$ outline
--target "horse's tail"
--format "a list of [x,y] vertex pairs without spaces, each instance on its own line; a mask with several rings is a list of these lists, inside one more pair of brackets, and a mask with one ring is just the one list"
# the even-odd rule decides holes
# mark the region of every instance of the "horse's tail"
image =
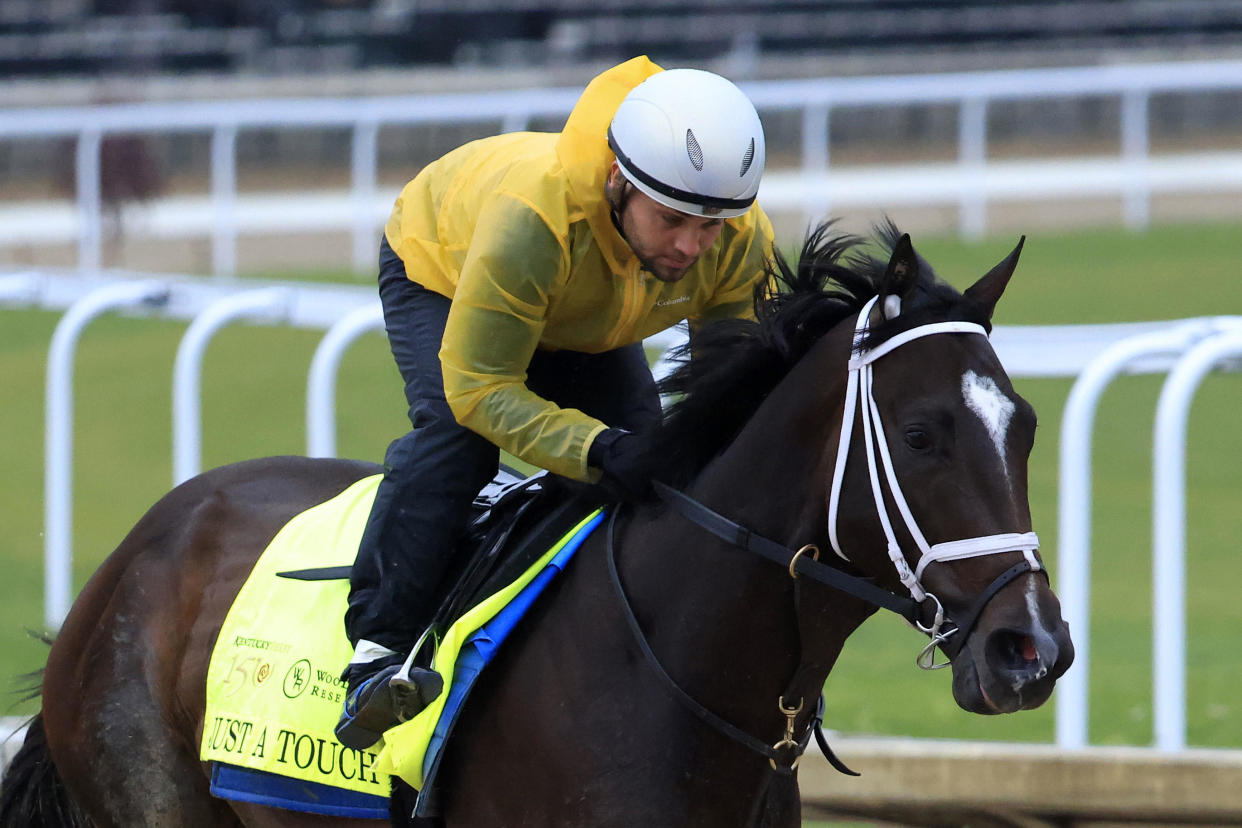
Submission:
[[[90,823],[81,809],[72,799],[49,752],[42,714],[38,713],[26,723],[26,733],[22,745],[4,770],[0,784],[0,828],[89,828]],[[37,699],[41,694],[43,669],[19,677],[28,683],[21,701]],[[31,634],[50,645],[52,639],[44,634]]]
[[71,798],[49,752],[41,714],[37,714],[28,722],[24,742],[5,770],[0,788],[0,828],[87,828],[89,822],[80,808]]

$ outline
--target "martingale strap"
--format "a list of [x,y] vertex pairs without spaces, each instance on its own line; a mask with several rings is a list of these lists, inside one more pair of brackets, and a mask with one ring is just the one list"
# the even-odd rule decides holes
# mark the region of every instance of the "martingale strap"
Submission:
[[646,661],[671,695],[694,716],[716,730],[751,750],[768,758],[775,772],[789,774],[796,765],[796,760],[805,751],[822,713],[822,696],[818,708],[804,734],[793,746],[773,746],[750,734],[714,713],[695,700],[668,674],[651,648],[633,610],[617,570],[615,542],[615,523],[621,507],[616,507],[609,516],[606,537],[606,555],[610,579],[619,600],[627,624]]

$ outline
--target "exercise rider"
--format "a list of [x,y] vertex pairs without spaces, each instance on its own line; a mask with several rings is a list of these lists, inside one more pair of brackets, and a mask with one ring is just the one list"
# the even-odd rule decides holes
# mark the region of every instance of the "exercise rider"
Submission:
[[754,202],[766,158],[763,132],[753,105],[735,85],[713,73],[684,69],[663,71],[645,58],[636,58],[602,73],[587,86],[560,133],[513,133],[470,142],[427,166],[401,191],[380,244],[379,289],[391,348],[405,383],[412,431],[392,443],[353,572],[345,625],[356,652],[343,676],[349,688],[337,736],[347,747],[369,747],[386,729],[418,712],[443,689],[437,673],[403,664],[434,613],[445,571],[476,494],[498,470],[498,447],[534,465],[577,481],[602,482],[620,497],[642,495],[649,485],[635,461],[637,433],[656,425],[662,414],[641,340],[688,318],[694,324],[752,314],[751,295],[772,247],[771,223]]

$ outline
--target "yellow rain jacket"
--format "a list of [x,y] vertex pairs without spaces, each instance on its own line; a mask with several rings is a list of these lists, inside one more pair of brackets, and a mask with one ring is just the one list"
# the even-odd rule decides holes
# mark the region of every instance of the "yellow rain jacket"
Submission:
[[526,371],[536,348],[599,353],[637,342],[684,319],[701,321],[750,315],[752,288],[760,278],[774,238],[770,222],[757,205],[742,216],[726,220],[718,240],[677,283],[665,283],[640,270],[639,262],[612,222],[603,190],[613,157],[606,140],[607,127],[626,93],[661,68],[641,56],[602,73],[588,85],[560,133],[513,133],[469,142],[428,166],[402,190],[386,228],[386,237],[412,280],[453,300],[440,352],[446,398],[458,422],[527,462],[577,480],[594,480],[599,475],[587,466],[588,447],[606,425],[574,409],[564,409],[534,394],[525,385]]

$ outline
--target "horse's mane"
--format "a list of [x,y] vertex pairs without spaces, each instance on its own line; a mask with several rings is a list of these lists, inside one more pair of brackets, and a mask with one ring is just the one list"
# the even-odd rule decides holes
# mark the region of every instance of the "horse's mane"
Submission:
[[[676,396],[659,429],[649,436],[649,456],[656,476],[674,486],[686,486],[706,464],[730,443],[770,392],[819,339],[879,293],[890,257],[876,258],[865,251],[866,239],[835,231],[830,220],[809,231],[794,266],[776,249],[754,294],[755,320],[725,320],[706,325],[672,355],[677,369],[659,384],[661,393]],[[861,344],[865,348],[875,347],[900,332],[936,319],[965,319],[989,326],[986,315],[949,285],[938,280],[929,265],[919,257],[920,279],[912,301],[907,300],[900,316],[873,326]],[[890,255],[902,233],[887,219],[875,228],[876,242]]]

